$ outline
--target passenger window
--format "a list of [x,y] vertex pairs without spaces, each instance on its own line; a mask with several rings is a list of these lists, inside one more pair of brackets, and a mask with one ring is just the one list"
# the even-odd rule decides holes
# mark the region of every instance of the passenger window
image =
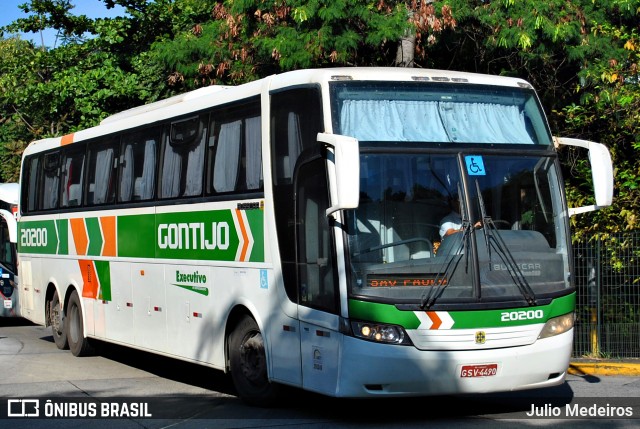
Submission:
[[82,189],[84,173],[85,147],[81,146],[73,149],[66,152],[62,165],[61,202],[61,207],[67,207],[80,206],[82,203]]
[[41,169],[40,157],[36,156],[29,159],[24,163],[29,167],[26,168],[24,176],[22,180],[29,185],[26,192],[21,196],[21,204],[25,212],[34,212],[39,208],[38,204],[39,180],[41,177],[40,173]]
[[234,191],[238,180],[239,162],[241,142],[242,120],[235,121],[221,124],[217,137],[214,149],[213,186],[213,190],[217,193],[221,193]]
[[202,184],[204,161],[204,151],[207,132],[205,127],[206,121],[206,114],[174,122],[170,124],[168,135],[164,136],[163,147],[161,177],[159,185],[159,198],[173,198],[185,196],[198,196],[202,194]]
[[117,170],[118,148],[118,138],[112,138],[110,141],[102,144],[96,144],[90,147],[88,158],[88,183],[86,200],[88,205],[98,205],[115,202],[115,193],[116,183],[115,178]]
[[119,188],[118,193],[118,202],[142,201],[154,198],[155,184],[155,176],[157,152],[157,144],[160,138],[160,127],[155,127],[144,131],[128,134],[123,137],[120,159]]
[[46,210],[49,209],[53,209],[58,207],[59,188],[60,176],[60,155],[58,151],[44,155],[44,173],[42,189],[41,191],[39,208]]
[[211,132],[209,139],[208,151],[207,194],[261,190],[263,185],[262,157],[261,146],[261,116],[258,102],[252,102],[213,113]]

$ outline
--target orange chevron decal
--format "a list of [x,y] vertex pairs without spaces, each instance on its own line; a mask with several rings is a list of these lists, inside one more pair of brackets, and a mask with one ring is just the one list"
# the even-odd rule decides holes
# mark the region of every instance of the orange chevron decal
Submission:
[[61,145],[65,145],[73,143],[74,135],[74,133],[70,133],[72,134],[69,134],[62,136],[61,141]]
[[246,231],[246,227],[243,221],[242,214],[240,210],[236,209],[236,214],[242,237],[243,241],[242,245],[242,249],[240,257],[240,261],[245,261],[246,255],[249,245],[249,239]]
[[436,312],[426,312],[427,316],[430,318],[433,323],[429,329],[432,330],[436,330],[441,326],[442,322],[442,321]]
[[82,296],[88,298],[96,299],[99,286],[99,280],[96,273],[94,262],[90,260],[78,260],[79,267],[81,272],[84,284],[82,290]]
[[107,217],[101,217],[100,220],[101,227],[104,240],[103,248],[102,252],[102,256],[116,256],[116,220],[115,216],[109,216]]
[[69,219],[71,227],[73,238],[75,244],[76,250],[77,255],[86,255],[88,243],[88,239],[86,230],[83,218],[73,218]]

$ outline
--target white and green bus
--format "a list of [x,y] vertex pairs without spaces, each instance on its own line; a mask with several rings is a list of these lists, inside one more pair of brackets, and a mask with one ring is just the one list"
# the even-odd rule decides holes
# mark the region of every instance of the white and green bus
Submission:
[[[611,204],[613,189],[612,165],[608,150],[598,143],[553,137],[532,85],[521,79],[446,71],[397,68],[338,68],[291,71],[235,87],[213,86],[113,115],[96,127],[32,143],[23,153],[18,231],[22,316],[51,328],[57,346],[79,356],[90,353],[95,340],[117,343],[229,372],[240,397],[252,404],[270,404],[284,384],[336,397],[418,396],[531,389],[563,383],[572,351],[575,296],[568,216]],[[589,150],[595,193],[592,207],[567,209],[557,149],[562,144],[582,146]],[[440,220],[453,210],[460,213],[459,233],[440,236]]]
[[0,298],[2,301],[2,306],[0,310],[0,317],[19,317],[19,294],[17,290],[17,223],[16,219],[20,189],[19,183],[0,183]]

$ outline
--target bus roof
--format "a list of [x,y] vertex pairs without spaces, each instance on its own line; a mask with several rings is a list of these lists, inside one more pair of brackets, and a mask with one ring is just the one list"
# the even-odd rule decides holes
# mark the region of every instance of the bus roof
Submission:
[[275,89],[281,87],[305,83],[346,80],[395,81],[427,81],[444,83],[475,84],[533,88],[528,82],[520,78],[435,69],[424,69],[397,67],[338,67],[340,68],[306,69],[287,72],[272,77],[271,88]]
[[0,200],[4,201],[10,204],[18,204],[20,187],[18,183],[0,183]]
[[166,99],[125,110],[110,116],[101,121],[100,125],[103,125],[111,123],[133,116],[156,110],[175,104],[188,101],[200,97],[206,96],[231,87],[230,86],[212,85],[174,96]]

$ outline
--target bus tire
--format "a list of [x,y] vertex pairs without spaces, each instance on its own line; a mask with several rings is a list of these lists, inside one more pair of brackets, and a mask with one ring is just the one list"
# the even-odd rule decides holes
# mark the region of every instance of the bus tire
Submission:
[[49,312],[49,319],[51,326],[53,339],[58,349],[63,350],[69,349],[69,344],[67,338],[65,322],[65,317],[57,290],[56,289],[50,303]]
[[230,334],[229,343],[229,360],[231,377],[235,388],[240,398],[247,404],[258,406],[272,406],[275,402],[280,390],[278,385],[270,382],[268,378],[265,348],[261,332],[253,318],[244,316]]
[[81,304],[77,292],[74,290],[71,295],[67,307],[66,318],[67,338],[69,343],[69,347],[73,355],[78,357],[93,354],[93,348],[88,338],[84,337],[84,325]]

